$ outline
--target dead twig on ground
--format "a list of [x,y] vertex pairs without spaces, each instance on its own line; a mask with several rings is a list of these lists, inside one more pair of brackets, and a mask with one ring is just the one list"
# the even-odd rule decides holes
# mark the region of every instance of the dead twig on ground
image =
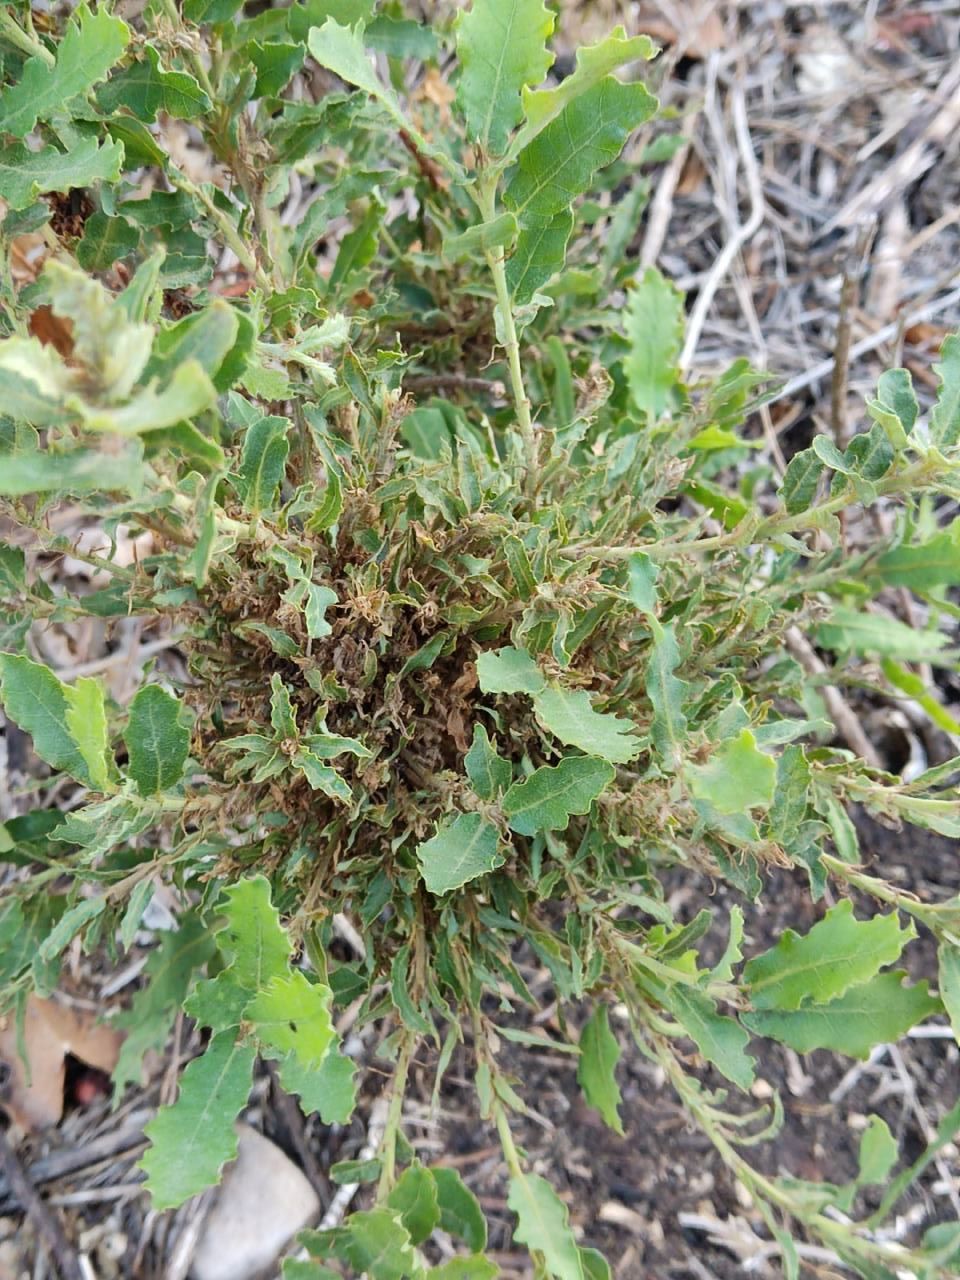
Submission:
[[[679,362],[680,369],[686,372],[691,366],[708,312],[721,281],[726,277],[742,248],[761,227],[764,216],[764,201],[761,177],[747,120],[746,101],[742,87],[735,83],[730,90],[733,125],[738,149],[749,191],[751,211],[747,222],[739,224],[734,206],[729,211],[731,223],[735,228],[725,242],[700,290],[688,320],[686,338]],[[714,54],[710,61],[707,102],[704,109],[707,120],[713,122],[716,109],[716,84],[718,63]]]
[[28,1219],[34,1226],[47,1249],[62,1280],[85,1280],[85,1273],[77,1253],[68,1240],[58,1216],[42,1198],[31,1181],[8,1137],[6,1130],[0,1127],[0,1165],[10,1188],[23,1208]]

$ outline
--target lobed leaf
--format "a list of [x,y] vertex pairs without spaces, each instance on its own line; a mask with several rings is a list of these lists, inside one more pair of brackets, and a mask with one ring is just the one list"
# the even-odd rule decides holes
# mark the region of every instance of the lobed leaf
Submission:
[[355,1067],[351,1059],[331,1048],[317,1066],[305,1066],[299,1057],[291,1054],[281,1060],[279,1066],[280,1079],[285,1091],[299,1096],[302,1111],[308,1116],[315,1112],[319,1113],[324,1124],[347,1124],[356,1106]]
[[641,742],[633,736],[636,725],[626,718],[607,713],[599,713],[593,709],[588,693],[583,690],[568,690],[548,686],[534,695],[534,709],[541,724],[565,744],[577,747],[586,754],[596,756],[611,763],[625,763],[640,754]]
[[631,62],[652,59],[659,50],[647,35],[627,37],[623,27],[619,26],[595,44],[576,49],[576,68],[557,85],[533,90],[525,86],[522,96],[525,121],[514,142],[513,152],[520,151],[573,101],[591,89],[610,73]]
[[828,1049],[862,1059],[867,1057],[874,1045],[894,1042],[914,1025],[932,1014],[942,1011],[941,1001],[929,995],[926,981],[910,986],[903,986],[904,971],[881,973],[868,982],[852,987],[841,996],[825,1004],[807,1006],[793,1011],[760,1011],[742,1015],[743,1023],[755,1033],[778,1040],[803,1054],[818,1048]]
[[132,701],[124,737],[128,752],[127,771],[141,795],[153,795],[172,787],[180,780],[189,751],[190,730],[184,722],[184,707],[177,699],[155,684],[143,686]]
[[854,918],[852,901],[845,899],[828,911],[822,920],[802,936],[789,929],[782,934],[774,947],[749,961],[742,974],[754,1009],[795,1010],[808,1003],[823,1003],[872,978],[885,966],[897,960],[905,944],[916,935],[912,922],[902,930],[896,913],[861,921]]
[[252,1025],[259,1040],[273,1052],[267,1056],[294,1054],[304,1067],[317,1069],[336,1040],[330,1012],[332,992],[325,985],[310,982],[302,971],[295,970],[283,976],[276,977],[260,990],[244,1011],[244,1019]]
[[523,693],[536,694],[546,687],[546,681],[534,659],[526,651],[512,647],[506,647],[496,651],[486,651],[480,654],[477,660],[477,673],[480,687],[484,693],[505,694]]
[[37,55],[25,61],[20,81],[4,89],[0,97],[0,132],[22,139],[32,131],[37,123],[67,112],[69,101],[85,93],[106,76],[110,69],[123,55],[130,35],[127,25],[101,8],[94,13],[85,1],[76,7],[57,46],[53,66]]
[[685,319],[683,296],[655,267],[649,267],[631,291],[628,299],[626,329],[629,351],[624,358],[624,369],[633,402],[649,424],[656,422],[669,406],[673,391],[679,384],[679,371],[677,365],[683,341]]
[[547,1273],[554,1280],[585,1280],[584,1271],[574,1235],[569,1222],[568,1210],[546,1179],[534,1174],[514,1174],[510,1180],[508,1205],[517,1216],[518,1222],[514,1232],[514,1239],[539,1253],[543,1258]]
[[4,199],[12,210],[21,210],[31,205],[41,193],[66,192],[73,188],[90,187],[101,181],[114,183],[119,180],[124,158],[124,149],[121,143],[108,140],[99,146],[96,139],[88,136],[80,139],[66,153],[48,145],[34,152],[20,143],[0,147],[0,198]]
[[522,781],[514,783],[503,797],[502,808],[511,829],[526,836],[553,830],[566,830],[571,816],[587,814],[594,801],[615,777],[615,769],[604,760],[582,756],[565,758],[555,767],[543,766]]
[[496,827],[477,813],[459,815],[453,822],[441,828],[434,837],[418,846],[416,852],[424,882],[430,892],[439,895],[449,892],[476,878],[487,874],[503,862],[498,850],[499,839]]
[[224,1165],[237,1156],[237,1135],[233,1124],[246,1103],[251,1086],[255,1047],[236,1043],[232,1031],[214,1037],[203,1054],[189,1063],[182,1077],[179,1096],[174,1104],[162,1107],[143,1130],[152,1143],[138,1164],[147,1175],[147,1186],[157,1211],[176,1207],[218,1181]]
[[620,1056],[620,1046],[609,1025],[607,1005],[599,1004],[583,1029],[579,1042],[580,1054],[577,1073],[577,1079],[589,1104],[598,1110],[609,1127],[622,1136],[624,1131],[618,1110],[622,1098],[615,1077],[615,1069]]
[[96,97],[101,109],[108,115],[124,107],[135,118],[144,123],[153,123],[160,112],[176,118],[190,120],[208,112],[212,105],[209,97],[193,76],[181,70],[167,72],[161,64],[159,52],[150,44],[144,44],[141,56],[116,73],[98,91]]
[[768,808],[774,797],[776,778],[776,764],[773,758],[759,749],[754,734],[748,729],[743,729],[737,737],[723,741],[705,765],[687,764],[685,775],[692,794],[698,799],[705,801],[721,814],[746,814],[756,807]]
[[626,85],[609,75],[566,106],[560,113],[517,157],[517,169],[504,194],[505,204],[518,214],[546,218],[570,207],[574,199],[589,189],[597,172],[617,158],[629,134],[654,114],[658,103],[641,84]]
[[547,42],[553,30],[554,17],[542,0],[473,0],[471,8],[460,14],[457,26],[457,51],[461,66],[461,74],[457,90],[457,103],[465,119],[468,137],[490,155],[501,156],[506,152],[510,133],[520,122],[523,115],[521,92],[527,86],[541,83],[553,62],[553,54],[547,50]]

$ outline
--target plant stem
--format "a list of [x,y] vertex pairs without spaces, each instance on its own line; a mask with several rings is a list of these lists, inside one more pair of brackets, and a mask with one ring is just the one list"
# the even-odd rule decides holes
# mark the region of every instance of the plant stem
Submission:
[[168,176],[173,185],[201,203],[215,224],[224,242],[235,254],[239,262],[262,290],[269,294],[273,291],[273,285],[269,277],[263,270],[247,246],[229,217],[220,209],[202,187],[192,182],[179,172],[171,169]]
[[55,66],[56,62],[55,56],[37,39],[24,31],[9,13],[0,11],[0,37],[30,57],[38,57],[49,67]]
[[407,1035],[401,1042],[391,1088],[391,1097],[381,1150],[382,1154],[382,1169],[378,1187],[378,1199],[382,1199],[391,1189],[395,1181],[397,1135],[400,1125],[409,1067],[415,1044],[415,1037]]
[[[506,275],[503,252],[488,250],[485,255],[495,287],[501,324],[503,345],[507,356],[512,393],[523,444],[525,487],[529,488],[536,476],[538,461],[537,440],[531,417],[530,402],[526,394],[520,358],[519,342]],[[491,222],[496,212],[496,176],[480,192],[478,203],[483,219]]]
[[504,1155],[511,1177],[520,1178],[524,1176],[523,1170],[504,1107],[498,1100],[494,1108],[494,1116]]

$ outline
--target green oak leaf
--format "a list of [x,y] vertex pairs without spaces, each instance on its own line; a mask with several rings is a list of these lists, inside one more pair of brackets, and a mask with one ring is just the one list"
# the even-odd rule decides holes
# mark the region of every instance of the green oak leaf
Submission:
[[30,734],[37,754],[53,768],[69,774],[85,785],[94,786],[85,754],[69,728],[71,692],[48,667],[24,657],[0,653],[0,694],[5,712],[15,724]]
[[617,1109],[622,1099],[615,1078],[615,1069],[620,1056],[620,1046],[609,1025],[607,1005],[599,1004],[584,1027],[579,1040],[580,1054],[577,1073],[577,1079],[589,1104],[598,1110],[609,1127],[622,1136],[625,1131]]
[[182,1077],[178,1099],[173,1105],[162,1107],[143,1130],[152,1143],[140,1160],[155,1209],[160,1210],[176,1207],[218,1181],[224,1165],[237,1155],[237,1136],[233,1122],[246,1103],[251,1086],[255,1047],[236,1043],[233,1031],[213,1037],[205,1052],[189,1064]]
[[506,152],[510,133],[521,121],[523,114],[521,90],[542,81],[553,62],[553,55],[546,46],[553,29],[554,18],[542,0],[475,0],[469,10],[461,12],[457,25],[457,49],[462,69],[457,91],[457,102],[466,122],[468,137],[491,155],[500,156]]
[[854,918],[852,901],[845,899],[828,911],[822,920],[802,936],[787,928],[772,948],[749,961],[743,970],[743,979],[749,986],[749,996],[754,1009],[796,1010],[807,1004],[821,1004],[841,995],[850,988],[871,979],[885,966],[897,960],[905,944],[917,934],[911,922],[901,930],[896,912],[862,921]]
[[278,489],[284,477],[289,447],[287,436],[291,424],[288,418],[262,414],[246,427],[237,484],[239,496],[252,516],[273,509]]
[[252,1024],[259,1040],[272,1051],[268,1056],[294,1054],[306,1066],[317,1068],[336,1039],[330,1013],[331,993],[329,988],[321,984],[310,982],[301,971],[296,970],[275,978],[257,994],[244,1011],[244,1021]]
[[523,693],[536,694],[546,687],[546,681],[535,661],[526,651],[512,647],[506,647],[496,651],[487,651],[480,654],[477,660],[477,673],[481,689],[486,693],[503,694]]
[[489,873],[503,862],[498,850],[499,839],[496,827],[477,813],[459,815],[453,822],[440,828],[435,836],[419,845],[416,852],[424,882],[430,892],[438,895],[449,892],[476,878]]
[[904,986],[905,971],[893,971],[880,974],[868,982],[851,988],[838,998],[824,1004],[806,1006],[794,1011],[773,1010],[742,1014],[742,1021],[754,1033],[781,1041],[802,1054],[821,1047],[864,1060],[876,1044],[894,1042],[915,1024],[943,1009],[942,1001],[930,996],[925,981],[912,986]]
[[685,315],[682,295],[655,267],[649,267],[628,295],[626,334],[630,349],[624,359],[624,369],[633,402],[649,424],[656,422],[670,405],[672,393],[679,384],[678,361],[683,341]]
[[584,1271],[566,1207],[546,1180],[537,1174],[514,1174],[510,1180],[508,1204],[518,1218],[513,1238],[542,1256],[549,1275],[555,1280],[585,1280]]
[[128,752],[127,774],[134,782],[141,795],[153,795],[174,786],[181,778],[189,751],[190,730],[185,721],[185,706],[155,683],[143,687],[132,701],[124,737]]
[[502,808],[511,829],[523,835],[531,836],[541,832],[566,829],[571,816],[587,814],[596,799],[615,777],[615,769],[604,760],[583,756],[565,758],[556,766],[542,766],[527,778],[512,785],[503,797]]
[[574,198],[589,189],[597,172],[617,158],[629,134],[654,114],[658,103],[641,84],[624,84],[609,75],[566,105],[560,113],[517,157],[517,169],[504,194],[505,204],[520,216],[528,213],[538,218],[548,217],[570,207]]
[[755,807],[768,807],[773,801],[776,783],[776,761],[757,747],[755,735],[748,729],[743,729],[737,737],[723,741],[704,766],[688,764],[685,773],[692,794],[698,799],[706,802],[721,814],[747,814]]
[[21,143],[0,147],[0,195],[14,211],[24,209],[32,204],[41,193],[66,192],[74,188],[85,188],[102,181],[114,183],[119,180],[124,158],[124,145],[114,141],[105,141],[99,146],[95,138],[87,136],[80,139],[65,153],[48,144],[34,152]]
[[159,52],[148,43],[142,46],[142,55],[112,77],[96,93],[98,105],[108,115],[124,107],[138,120],[144,123],[153,123],[160,112],[172,117],[189,120],[208,112],[212,105],[209,97],[193,76],[183,71],[167,71],[162,67]]
[[110,69],[124,53],[130,34],[129,27],[118,18],[112,17],[104,7],[93,12],[85,1],[76,7],[57,46],[53,64],[38,56],[27,59],[18,82],[5,88],[0,97],[0,132],[22,139],[33,130],[38,121],[46,121],[59,114],[66,114],[69,101],[84,94],[107,75]]
[[500,756],[491,742],[484,725],[477,723],[474,727],[473,739],[471,745],[464,758],[464,764],[473,789],[482,800],[492,800],[510,785],[513,771],[511,763]]
[[625,763],[639,755],[642,743],[632,734],[637,727],[631,720],[611,714],[595,712],[587,691],[548,687],[533,695],[534,708],[540,724],[565,744],[577,747],[586,754],[596,756],[611,763]]

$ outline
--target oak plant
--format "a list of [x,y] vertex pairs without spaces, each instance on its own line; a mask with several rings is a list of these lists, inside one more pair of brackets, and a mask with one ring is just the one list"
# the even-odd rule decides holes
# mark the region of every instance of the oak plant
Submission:
[[[960,1120],[955,1104],[929,1147],[909,1164],[880,1116],[863,1133],[858,1178],[844,1185],[757,1172],[749,1148],[777,1133],[782,1108],[750,1099],[762,1038],[863,1058],[932,1015],[960,1020],[960,900],[920,901],[860,861],[851,805],[893,822],[960,836],[955,759],[904,781],[838,745],[819,688],[786,639],[798,632],[836,669],[831,680],[913,700],[948,731],[960,732],[921,673],[957,664],[948,636],[960,574],[960,525],[937,514],[960,495],[960,339],[944,343],[938,403],[922,415],[906,370],[886,372],[845,452],[821,434],[777,476],[743,429],[766,384],[742,359],[713,379],[681,377],[684,301],[656,270],[639,272],[629,252],[655,163],[676,144],[642,78],[655,46],[620,30],[580,52],[569,76],[550,80],[552,16],[541,0],[476,0],[454,20],[418,26],[394,0],[307,0],[245,16],[240,0],[154,0],[134,26],[85,0],[67,18],[34,22],[25,3],[0,12],[0,529],[0,702],[49,767],[34,808],[0,825],[0,996],[8,1012],[56,988],[61,956],[75,938],[122,965],[158,884],[172,882],[184,907],[174,929],[157,935],[140,985],[119,1021],[128,1032],[115,1083],[122,1092],[183,1010],[205,1034],[174,1101],[152,1119],[142,1163],[156,1208],[176,1206],[215,1182],[237,1150],[233,1128],[261,1058],[308,1113],[345,1123],[355,1106],[355,1071],[333,1027],[346,1008],[377,1029],[391,1103],[379,1151],[334,1176],[371,1183],[341,1226],[304,1237],[309,1257],[287,1260],[289,1277],[495,1277],[481,1208],[452,1168],[421,1164],[403,1134],[403,1099],[413,1056],[443,1074],[458,1051],[473,1068],[479,1110],[501,1137],[515,1233],[543,1278],[609,1277],[608,1263],[576,1239],[563,1201],[526,1163],[510,1121],[531,1102],[503,1062],[503,1042],[572,1053],[585,1100],[622,1133],[617,1067],[624,1042],[655,1064],[752,1197],[791,1278],[812,1241],[864,1278],[956,1274],[960,1228],[943,1222],[905,1245],[881,1228]],[[184,678],[156,652],[132,701],[118,706],[98,675],[58,674],[34,659],[33,635],[90,617],[109,627],[131,617],[185,655]],[[759,919],[769,870],[794,867],[826,910],[805,937],[788,930],[766,951],[745,937],[743,908],[708,905],[719,881]],[[58,535],[52,516],[68,502],[109,539],[150,531],[151,552],[129,566]],[[919,929],[940,944],[936,990],[896,966]],[[49,586],[37,565],[67,553],[103,570],[93,587]],[[540,1030],[518,957],[549,970],[558,1019]],[[42,237],[47,262],[34,282],[12,274],[18,237]],[[664,883],[687,885],[705,904],[683,923],[668,906]],[[882,509],[887,532],[848,541],[839,524]],[[889,611],[890,588],[911,592],[923,624],[912,628]],[[440,1228],[460,1251],[442,1264],[430,1238]],[[727,945],[703,959],[707,931]]]

